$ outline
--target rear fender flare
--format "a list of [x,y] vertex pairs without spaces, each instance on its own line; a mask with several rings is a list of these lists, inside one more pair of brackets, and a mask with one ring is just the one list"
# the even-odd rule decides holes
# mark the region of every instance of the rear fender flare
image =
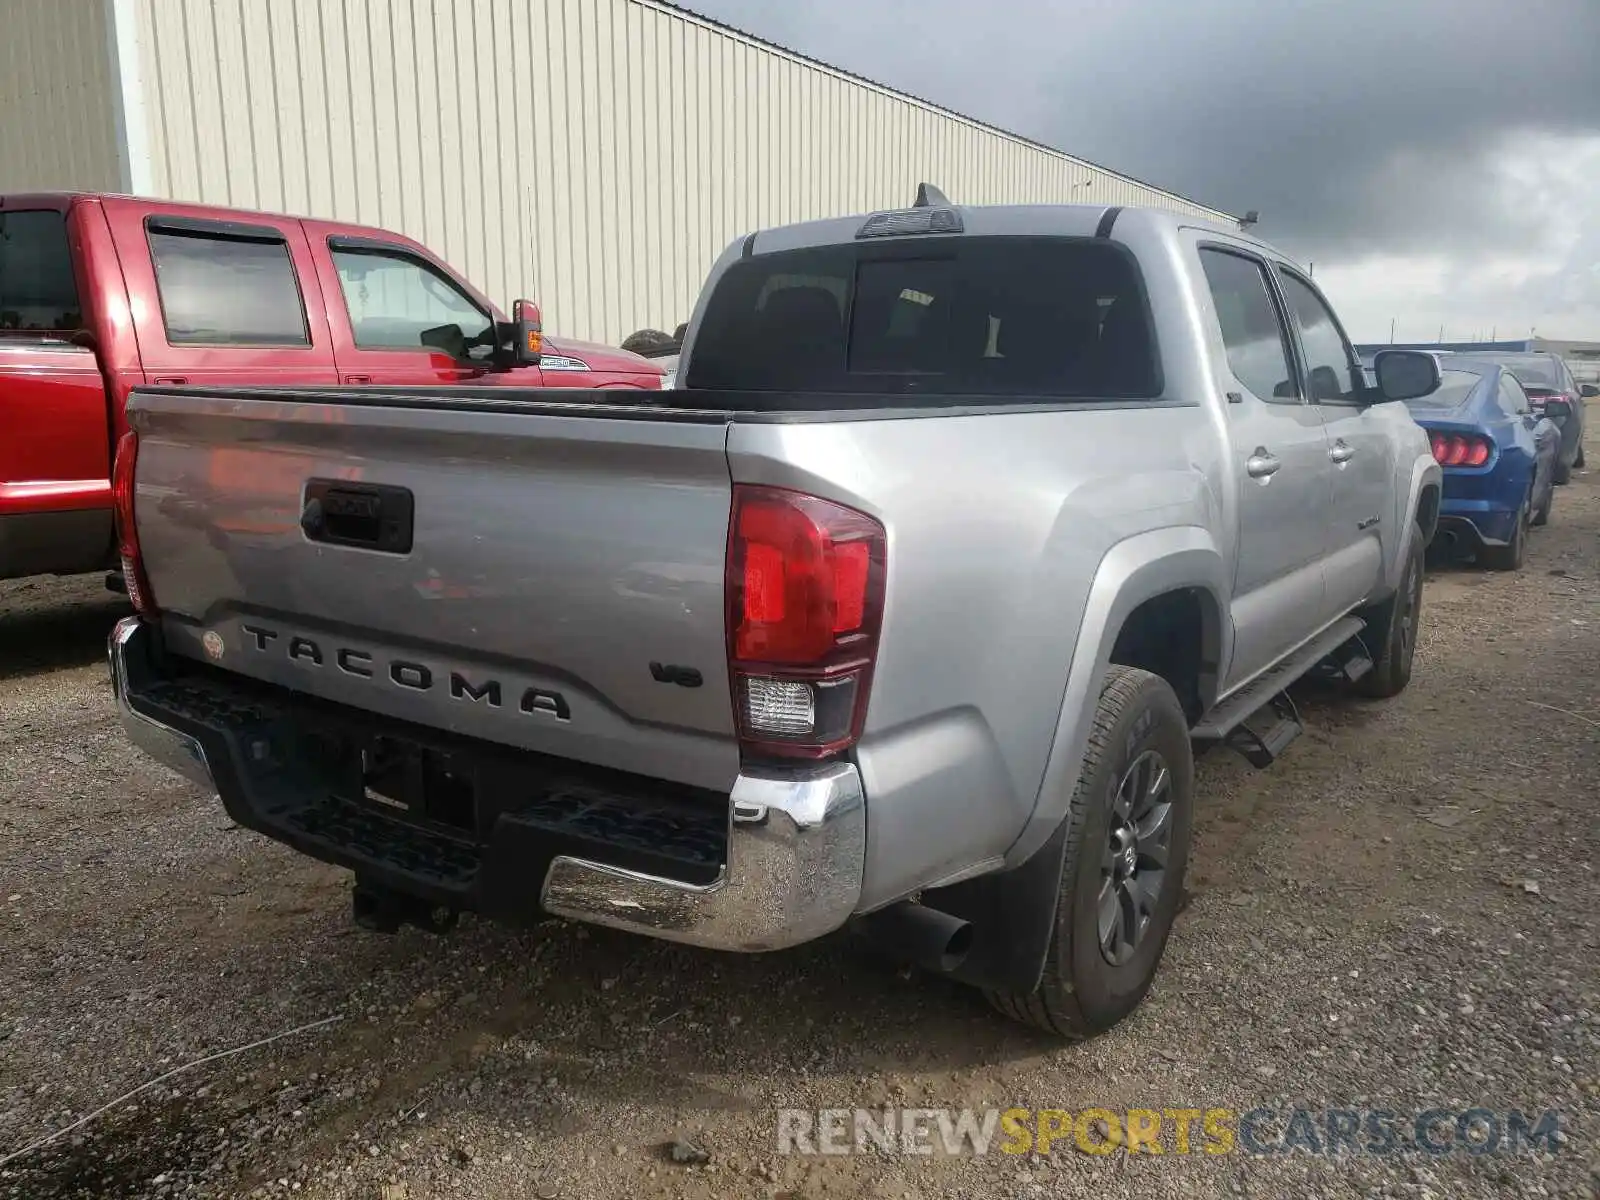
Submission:
[[[1391,594],[1399,587],[1404,564],[1408,561],[1412,540],[1417,537],[1423,492],[1430,487],[1442,498],[1442,469],[1429,451],[1427,455],[1419,455],[1411,465],[1409,485],[1404,493],[1406,498],[1403,506],[1396,515],[1400,530],[1396,553],[1384,567],[1384,596]],[[1437,526],[1439,505],[1436,501],[1432,507],[1432,528],[1423,529],[1424,545],[1431,540]],[[1397,485],[1397,495],[1402,493]]]
[[[1112,546],[1099,563],[1084,610],[1060,706],[1057,725],[1030,819],[1005,855],[1007,868],[1020,865],[1047,843],[1068,812],[1075,791],[1099,693],[1118,634],[1137,606],[1160,595],[1188,587],[1205,595],[1202,663],[1207,665],[1213,684],[1232,654],[1233,632],[1227,603],[1232,581],[1228,563],[1208,529],[1187,525],[1160,529],[1130,537]],[[1214,693],[1200,696],[1204,708],[1214,700]]]
[[1055,736],[1030,821],[1009,851],[1004,870],[924,893],[922,902],[973,923],[973,950],[953,973],[957,979],[975,986],[1027,993],[1038,985],[1055,920],[1067,842],[1069,804],[1076,789],[1101,687],[1117,637],[1128,617],[1145,601],[1179,589],[1197,589],[1204,593],[1202,664],[1209,664],[1213,687],[1201,699],[1208,706],[1214,699],[1215,679],[1231,651],[1232,631],[1224,598],[1231,593],[1227,562],[1206,529],[1186,525],[1138,535],[1113,546],[1098,565],[1069,671]]

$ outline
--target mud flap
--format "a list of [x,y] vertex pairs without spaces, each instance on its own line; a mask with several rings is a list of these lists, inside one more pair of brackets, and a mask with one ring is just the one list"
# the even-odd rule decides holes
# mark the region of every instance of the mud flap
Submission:
[[983,876],[921,894],[923,904],[972,923],[971,948],[949,977],[972,986],[1028,995],[1039,986],[1057,917],[1067,828],[1064,820],[1034,855],[1015,869]]

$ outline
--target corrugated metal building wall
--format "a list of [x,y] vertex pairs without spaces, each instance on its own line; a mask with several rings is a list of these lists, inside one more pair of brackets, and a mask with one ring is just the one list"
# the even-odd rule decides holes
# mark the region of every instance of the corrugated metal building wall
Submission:
[[399,230],[431,246],[502,303],[522,294],[540,301],[550,330],[614,343],[642,326],[670,329],[687,318],[708,266],[728,241],[762,225],[906,205],[920,180],[935,181],[960,203],[1063,201],[1154,205],[1222,218],[1201,206],[773,47],[655,0],[70,0],[50,7],[108,8],[116,14],[113,59],[127,140],[126,187],[136,192],[360,222]]
[[55,3],[50,0],[0,0],[0,190],[116,190],[120,179],[114,96],[115,71],[109,5],[100,0]]

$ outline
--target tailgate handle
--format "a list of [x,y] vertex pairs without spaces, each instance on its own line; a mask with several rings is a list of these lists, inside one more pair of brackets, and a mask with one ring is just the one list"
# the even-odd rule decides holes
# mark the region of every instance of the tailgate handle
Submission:
[[344,481],[312,478],[306,482],[300,526],[308,540],[331,545],[346,546],[399,554],[409,553],[412,547],[414,500],[409,489],[388,485],[353,485]]

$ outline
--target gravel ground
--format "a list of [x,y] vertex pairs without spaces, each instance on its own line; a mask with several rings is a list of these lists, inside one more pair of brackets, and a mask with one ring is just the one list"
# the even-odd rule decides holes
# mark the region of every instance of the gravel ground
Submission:
[[[1256,773],[1227,752],[1203,760],[1191,895],[1148,1003],[1122,1027],[1086,1045],[1061,1048],[1002,1021],[961,988],[893,971],[838,939],[780,956],[724,957],[555,922],[523,933],[466,920],[452,938],[368,935],[349,923],[347,877],[230,825],[215,802],[125,748],[110,712],[102,639],[122,607],[90,580],[0,583],[0,1159],[153,1077],[204,1055],[333,1016],[336,1022],[176,1076],[48,1146],[0,1167],[0,1198],[296,1195],[379,1200],[757,1196],[1475,1197],[1600,1195],[1600,889],[1595,787],[1600,758],[1600,470],[1576,473],[1518,575],[1443,568],[1430,571],[1415,682],[1395,703],[1357,703],[1309,690],[1302,699],[1309,731],[1272,770]],[[1065,1140],[1050,1155],[785,1157],[776,1153],[777,1108],[904,1107],[1430,1109],[1560,1110],[1565,1142],[1550,1153],[1369,1156],[1081,1153]],[[709,1163],[674,1163],[662,1146],[680,1137],[707,1151]]]

